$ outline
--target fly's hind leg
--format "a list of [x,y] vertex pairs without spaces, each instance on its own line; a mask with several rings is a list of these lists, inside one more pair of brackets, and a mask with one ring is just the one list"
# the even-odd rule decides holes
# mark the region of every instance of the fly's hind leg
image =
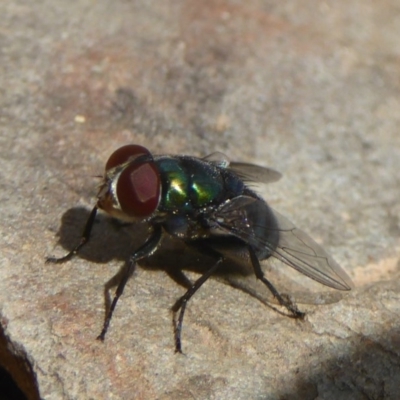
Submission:
[[248,246],[248,249],[252,265],[257,279],[261,280],[263,284],[265,284],[272,294],[277,300],[281,306],[283,306],[290,312],[292,317],[301,319],[305,317],[305,313],[301,312],[293,302],[286,296],[281,295],[268,279],[265,276],[261,268],[259,260],[255,252],[252,247]]

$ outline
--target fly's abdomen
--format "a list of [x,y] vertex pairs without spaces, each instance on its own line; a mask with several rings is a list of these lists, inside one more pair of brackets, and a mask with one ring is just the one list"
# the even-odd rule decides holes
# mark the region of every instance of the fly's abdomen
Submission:
[[231,200],[221,205],[211,218],[226,232],[242,240],[245,245],[249,245],[255,252],[259,260],[263,260],[269,258],[277,248],[280,241],[280,229],[276,218],[273,211],[265,202],[249,189],[245,189],[244,194],[236,197]]
[[269,206],[264,202],[256,202],[257,206],[247,208],[247,214],[248,220],[251,224],[254,231],[254,248],[260,260],[262,260],[270,257],[279,244],[280,238],[278,222]]

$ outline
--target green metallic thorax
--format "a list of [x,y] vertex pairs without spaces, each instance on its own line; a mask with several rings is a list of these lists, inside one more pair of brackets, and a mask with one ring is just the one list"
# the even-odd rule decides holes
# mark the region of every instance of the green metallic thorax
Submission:
[[156,160],[160,172],[162,188],[162,194],[159,211],[178,213],[189,213],[207,206],[211,204],[219,204],[227,198],[227,194],[232,191],[227,186],[227,182],[220,168],[198,159],[187,157],[161,157]]

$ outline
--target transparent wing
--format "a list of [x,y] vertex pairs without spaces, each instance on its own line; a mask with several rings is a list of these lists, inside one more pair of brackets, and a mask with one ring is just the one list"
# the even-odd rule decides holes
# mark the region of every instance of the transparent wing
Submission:
[[228,157],[224,154],[220,152],[215,152],[203,158],[203,160],[210,162],[222,168],[227,168],[235,173],[246,182],[251,182],[270,183],[278,181],[282,176],[279,172],[273,169],[266,167],[259,166],[254,164],[238,162],[231,162]]
[[352,282],[346,273],[332,257],[318,244],[305,233],[294,226],[291,222],[268,206],[263,200],[246,196],[240,196],[220,206],[215,215],[215,221],[220,228],[241,239],[254,248],[260,260],[265,259],[272,256],[318,282],[329,287],[340,290],[350,290],[353,286]]
[[229,169],[233,171],[240,177],[244,180],[248,182],[252,182],[271,183],[278,181],[282,176],[282,174],[275,170],[270,168],[260,166],[253,164],[238,162],[230,162]]

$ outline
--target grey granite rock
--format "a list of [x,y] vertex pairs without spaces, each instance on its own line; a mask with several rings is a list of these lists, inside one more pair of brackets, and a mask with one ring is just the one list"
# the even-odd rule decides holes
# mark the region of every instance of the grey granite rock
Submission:
[[[1,204],[0,247],[0,365],[8,370],[29,399],[397,399],[400,382],[399,333],[400,171],[400,11],[397,1],[369,2],[358,0],[327,2],[231,1],[43,1],[31,2],[0,2],[2,21],[0,33]],[[357,288],[335,304],[298,306],[308,312],[305,321],[295,321],[272,310],[253,296],[214,279],[206,283],[189,304],[183,331],[184,355],[175,354],[170,306],[185,291],[162,270],[162,256],[140,267],[125,289],[104,344],[95,340],[104,320],[104,286],[119,271],[134,244],[128,235],[105,217],[98,218],[92,242],[81,256],[63,265],[43,264],[46,255],[61,255],[75,244],[95,197],[98,178],[111,151],[125,143],[141,143],[156,153],[183,153],[201,156],[217,150],[239,160],[272,166],[283,173],[281,181],[261,189],[269,203],[321,243],[350,274]]]

